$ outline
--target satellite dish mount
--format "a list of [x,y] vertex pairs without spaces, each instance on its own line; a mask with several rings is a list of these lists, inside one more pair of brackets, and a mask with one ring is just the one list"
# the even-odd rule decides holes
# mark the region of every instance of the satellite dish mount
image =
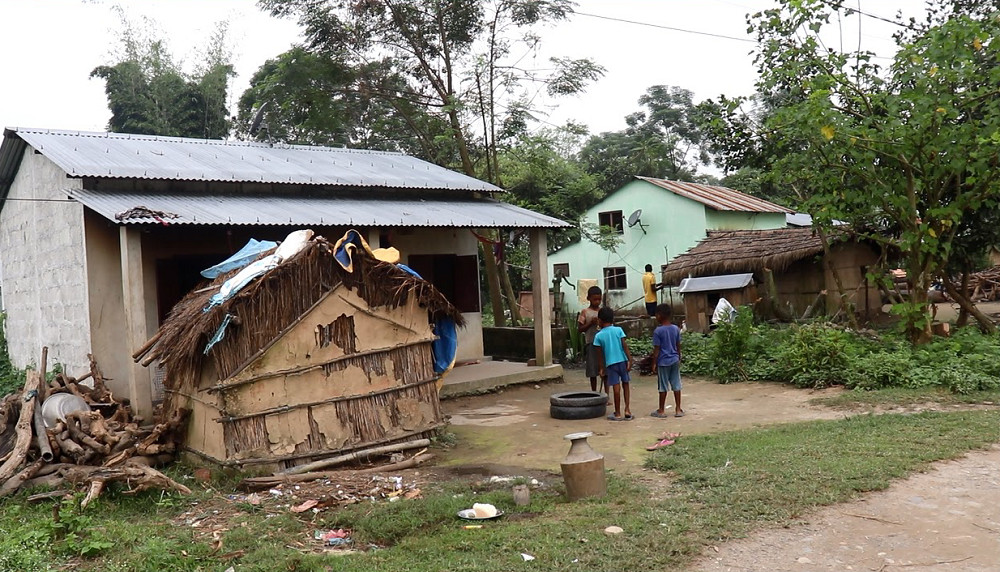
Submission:
[[627,223],[630,228],[638,225],[645,235],[646,233],[645,226],[642,224],[641,219],[642,209],[638,209],[631,213],[627,219]]

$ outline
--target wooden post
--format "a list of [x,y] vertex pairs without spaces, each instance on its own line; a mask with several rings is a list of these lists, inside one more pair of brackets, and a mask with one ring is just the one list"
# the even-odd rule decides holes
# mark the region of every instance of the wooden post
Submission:
[[540,366],[551,365],[553,361],[553,353],[551,333],[551,306],[549,298],[549,277],[547,255],[547,238],[545,229],[533,228],[530,233],[531,270],[533,298],[534,332],[536,365]]
[[[122,273],[122,285],[125,321],[125,341],[129,350],[141,347],[150,337],[147,324],[145,281],[143,275],[141,233],[139,229],[126,226],[120,226],[120,242]],[[145,420],[150,421],[152,412],[151,371],[137,363],[130,363],[128,373],[129,396],[133,410],[137,415],[141,415]]]

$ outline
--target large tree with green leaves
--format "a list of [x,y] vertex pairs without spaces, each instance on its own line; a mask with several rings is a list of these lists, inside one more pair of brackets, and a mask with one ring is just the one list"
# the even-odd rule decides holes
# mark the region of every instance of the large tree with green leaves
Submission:
[[[430,136],[435,132],[447,132],[447,126],[440,117],[405,97],[394,96],[407,90],[406,80],[397,74],[384,73],[392,67],[383,62],[375,62],[360,68],[355,67],[338,54],[313,52],[298,45],[263,64],[251,78],[249,88],[241,95],[235,129],[238,138],[268,140],[291,144],[322,145],[405,152],[436,163],[447,163],[454,154],[454,144],[447,138]],[[251,133],[252,124],[259,112],[261,124]]]
[[[758,37],[759,93],[782,95],[782,105],[774,107],[755,128],[755,136],[777,142],[763,148],[775,183],[796,191],[820,227],[829,227],[834,219],[848,221],[858,236],[895,251],[912,284],[909,299],[895,307],[914,343],[928,340],[930,332],[927,292],[933,278],[944,274],[969,213],[997,207],[1000,196],[1000,25],[995,13],[953,11],[899,36],[899,49],[891,63],[884,67],[868,52],[842,53],[823,44],[823,32],[841,3],[827,0],[781,0],[778,7],[752,16],[751,27]],[[993,327],[981,314],[977,317],[985,328]]]
[[[420,141],[449,142],[456,155],[452,160],[437,159],[440,164],[458,165],[463,172],[503,186],[499,157],[501,144],[522,131],[530,119],[532,95],[542,89],[555,96],[576,93],[602,74],[604,69],[587,59],[550,58],[550,69],[543,71],[520,67],[519,62],[536,51],[539,41],[536,26],[565,19],[573,10],[568,0],[301,0],[259,0],[259,4],[275,16],[297,18],[304,29],[308,50],[322,57],[336,58],[361,75],[360,84],[379,87],[365,92],[364,96],[379,99],[401,117]],[[507,274],[497,272],[492,249],[483,249],[495,323],[503,324],[506,318],[498,303],[501,278]],[[512,316],[517,319],[516,300],[508,300]],[[436,117],[440,121],[420,121],[418,114]]]
[[227,94],[228,82],[233,72],[226,46],[226,24],[220,24],[204,52],[204,59],[193,73],[185,73],[171,56],[164,40],[153,37],[149,31],[136,28],[122,15],[123,30],[117,64],[95,67],[90,76],[104,79],[109,108],[112,113],[107,129],[115,132],[218,139],[227,137],[230,127],[227,106]]
[[591,137],[582,148],[580,155],[588,170],[599,178],[601,188],[606,192],[612,192],[631,180],[637,175],[678,180],[694,180],[699,166],[708,164],[709,156],[703,144],[702,130],[696,119],[692,92],[678,87],[657,85],[649,87],[638,103],[646,109],[626,115],[626,129],[619,131],[602,133]]

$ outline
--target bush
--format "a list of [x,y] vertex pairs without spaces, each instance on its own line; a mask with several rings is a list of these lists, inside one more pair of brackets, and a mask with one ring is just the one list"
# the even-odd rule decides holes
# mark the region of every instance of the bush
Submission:
[[25,372],[14,367],[9,357],[8,348],[5,331],[5,314],[0,313],[0,396],[4,396],[21,390],[25,381]]
[[782,381],[801,387],[817,388],[840,385],[859,390],[940,387],[959,394],[1000,390],[1000,336],[983,334],[971,327],[953,331],[951,338],[936,338],[926,345],[914,347],[899,333],[888,333],[875,338],[869,333],[862,335],[832,324],[816,323],[789,326],[753,325],[749,309],[741,309],[734,323],[720,325],[711,336],[684,334],[682,370],[685,374],[711,376],[723,383],[738,381]]

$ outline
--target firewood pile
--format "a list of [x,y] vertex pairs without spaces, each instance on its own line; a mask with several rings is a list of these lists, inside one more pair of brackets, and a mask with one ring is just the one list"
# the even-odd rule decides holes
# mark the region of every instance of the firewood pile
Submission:
[[[77,379],[59,372],[51,381],[44,380],[47,348],[43,348],[40,370],[29,370],[22,391],[0,398],[0,497],[13,494],[19,490],[41,486],[60,489],[46,496],[63,494],[76,490],[86,490],[87,494],[81,504],[85,506],[100,495],[109,482],[125,483],[129,494],[152,488],[177,491],[187,495],[192,491],[153,468],[170,462],[182,437],[181,432],[187,411],[178,411],[171,418],[152,425],[144,425],[142,418],[133,414],[127,399],[117,399],[107,388],[94,359],[90,356],[90,371]],[[89,378],[93,387],[83,384]]]
[[1000,300],[1000,266],[995,266],[973,274],[969,275],[969,287],[972,292],[971,298],[972,302],[993,301]]

